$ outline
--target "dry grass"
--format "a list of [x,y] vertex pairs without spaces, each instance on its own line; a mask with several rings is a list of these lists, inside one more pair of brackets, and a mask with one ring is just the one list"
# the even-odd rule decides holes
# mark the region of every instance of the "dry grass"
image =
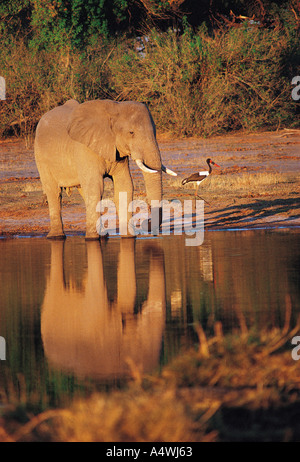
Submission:
[[0,49],[0,71],[7,83],[7,98],[0,106],[0,136],[21,135],[31,138],[37,122],[43,113],[71,98],[77,99],[81,102],[89,99],[108,98],[120,101],[130,99],[147,103],[159,130],[183,136],[206,136],[240,129],[252,131],[262,127],[277,127],[288,126],[297,128],[299,123],[296,104],[291,104],[291,89],[290,76],[297,75],[299,41],[298,36],[289,33],[287,26],[273,30],[256,27],[250,28],[246,26],[220,29],[212,35],[203,27],[195,33],[188,29],[180,36],[174,29],[161,34],[153,29],[144,38],[145,49],[143,54],[137,53],[135,40],[122,39],[106,41],[99,39],[95,45],[86,48],[84,52],[64,46],[58,51],[50,46],[46,50],[30,48],[24,38],[8,38],[5,33],[0,37],[6,45]]
[[[148,37],[143,58],[138,57],[134,49],[123,45],[117,49],[113,60],[109,61],[112,83],[118,99],[135,99],[148,103],[159,129],[181,135],[196,136],[194,135],[208,136],[230,130],[254,130],[260,127],[286,125],[292,107],[288,102],[290,87],[282,73],[283,69],[281,56],[289,54],[296,42],[282,30],[273,31],[243,27],[220,30],[212,36],[202,27],[197,33],[187,30],[180,38],[173,30],[161,35],[153,31]],[[292,63],[292,59],[284,58],[287,62]]]
[[292,330],[287,324],[280,330],[265,331],[258,333],[247,329],[242,332],[223,335],[221,323],[215,323],[215,333],[208,338],[202,327],[198,325],[199,350],[191,350],[176,359],[157,376],[140,376],[135,370],[133,383],[126,390],[105,394],[98,393],[85,400],[76,401],[67,409],[49,410],[30,419],[27,424],[13,428],[7,417],[0,428],[0,441],[9,441],[126,442],[240,441],[270,441],[297,440],[300,434],[299,416],[300,410],[300,371],[297,362],[292,360],[289,344],[291,339],[299,330],[299,321]]
[[[292,182],[290,176],[276,172],[272,172],[270,173],[245,173],[230,175],[224,174],[212,175],[199,186],[199,194],[204,191],[211,192],[217,192],[219,193],[233,191],[239,191],[243,192],[250,191],[254,191],[275,188],[280,185]],[[186,190],[196,190],[197,184],[192,182],[182,186],[182,178],[178,178],[174,179],[165,179],[166,185],[172,188],[180,188],[183,192]]]
[[236,175],[231,178],[224,176],[220,176],[217,178],[212,178],[212,182],[210,186],[214,188],[216,187],[223,188],[232,188],[245,189],[253,188],[255,189],[262,186],[266,186],[275,185],[286,182],[287,178],[283,174],[277,173],[265,173],[249,174],[245,173],[247,174]]
[[147,392],[133,389],[129,392],[112,394],[112,396],[98,395],[93,396],[88,400],[75,403],[70,412],[69,418],[63,418],[56,427],[58,441],[76,441],[91,442],[95,441],[110,442],[116,441],[129,442],[140,442],[163,441],[175,442],[192,440],[192,423],[188,416],[182,403],[176,401],[173,391],[165,391]]

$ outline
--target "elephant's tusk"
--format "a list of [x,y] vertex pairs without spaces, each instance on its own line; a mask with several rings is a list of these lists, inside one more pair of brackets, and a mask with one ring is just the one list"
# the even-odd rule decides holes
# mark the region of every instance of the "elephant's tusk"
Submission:
[[163,165],[162,166],[162,171],[168,174],[173,176],[177,176],[177,173],[176,173],[170,169],[166,167]]
[[146,166],[145,165],[142,161],[143,160],[137,159],[136,162],[137,165],[142,171],[150,173],[157,173],[157,170],[154,170]]

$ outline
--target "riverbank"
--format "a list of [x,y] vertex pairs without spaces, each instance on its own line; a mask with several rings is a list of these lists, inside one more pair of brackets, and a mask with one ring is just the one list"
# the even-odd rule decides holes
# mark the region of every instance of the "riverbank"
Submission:
[[[162,135],[158,138],[163,162],[178,173],[178,177],[163,176],[164,199],[171,201],[175,199],[183,200],[195,198],[195,187],[190,184],[181,186],[181,180],[192,173],[206,168],[206,158],[210,157],[222,167],[219,169],[215,168],[212,175],[200,187],[198,193],[205,201],[205,230],[227,229],[295,227],[300,226],[300,202],[299,198],[300,186],[299,176],[300,146],[300,133],[296,130],[282,130],[277,132],[266,132],[251,134],[237,134],[206,139],[184,139],[174,140]],[[13,139],[0,141],[0,235],[7,237],[22,236],[43,236],[47,234],[49,227],[48,207],[45,203],[41,184],[35,162],[32,146],[27,147],[24,141]],[[70,197],[63,193],[63,217],[66,235],[85,234],[85,207],[80,195],[76,189]],[[131,171],[135,189],[134,199],[145,199],[144,185],[142,175],[135,165],[131,165]],[[106,178],[104,198],[113,198],[113,186],[111,181]]]

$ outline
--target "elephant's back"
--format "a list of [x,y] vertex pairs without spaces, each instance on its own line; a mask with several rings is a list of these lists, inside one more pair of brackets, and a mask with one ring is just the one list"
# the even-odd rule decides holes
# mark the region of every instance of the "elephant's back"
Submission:
[[67,133],[67,126],[71,115],[74,110],[79,104],[76,100],[68,100],[65,104],[57,107],[44,114],[41,118],[38,124],[36,129],[35,142],[35,152],[38,153],[40,148],[44,149],[45,147],[50,145],[53,146],[58,143],[60,144],[68,138]]
[[40,120],[37,126],[37,130],[42,127],[47,127],[51,124],[58,124],[58,128],[62,126],[66,127],[69,119],[71,115],[74,110],[79,104],[76,100],[68,100],[65,104],[54,108],[43,115]]

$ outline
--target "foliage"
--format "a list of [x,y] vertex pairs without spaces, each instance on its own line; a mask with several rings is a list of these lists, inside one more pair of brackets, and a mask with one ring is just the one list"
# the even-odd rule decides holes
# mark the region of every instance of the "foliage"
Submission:
[[147,17],[151,23],[153,18],[167,21],[176,7],[183,0],[177,0],[170,2],[165,0],[35,0],[9,1],[5,0],[0,4],[0,32],[5,33],[5,39],[9,38],[17,33],[25,39],[32,49],[45,49],[50,50],[68,47],[82,50],[88,45],[95,45],[101,37],[106,38],[125,32],[133,33],[140,28],[142,24],[147,25]]
[[108,97],[107,69],[104,64],[111,52],[112,46],[107,46],[105,42],[99,44],[92,49],[88,47],[84,55],[78,52],[74,53],[70,50],[52,51],[41,50],[35,53],[20,39],[11,40],[10,46],[2,49],[0,53],[0,70],[6,81],[6,100],[0,102],[0,135],[31,135],[41,115],[56,106],[71,98],[77,99],[81,102],[87,99],[93,99],[99,97]]
[[[299,112],[298,104],[291,97],[291,80],[299,71],[300,56],[299,35],[299,14],[295,0],[275,4],[256,0],[250,3],[259,21],[250,24],[249,20],[237,22],[237,16],[226,15],[226,2],[216,0],[209,3],[216,6],[214,13],[214,28],[207,21],[198,27],[191,28],[192,16],[186,13],[189,6],[191,13],[196,8],[193,1],[141,0],[75,0],[71,2],[64,0],[24,0],[20,2],[4,0],[0,6],[0,40],[3,45],[0,50],[0,75],[6,79],[7,99],[0,102],[0,134],[32,134],[41,114],[72,97],[81,101],[94,98],[133,99],[148,103],[158,128],[179,135],[207,136],[221,132],[240,129],[253,130],[262,127],[296,126]],[[236,9],[247,15],[250,11],[248,3],[236,0]],[[173,28],[163,29],[173,21]],[[146,30],[147,25],[157,26]]]
[[200,9],[198,0],[50,0],[2,0],[0,7],[0,33],[4,31],[6,40],[17,34],[24,38],[34,48],[70,47],[83,49],[89,44],[95,44],[99,37],[113,37],[125,32],[133,36],[139,34],[147,28],[155,28],[161,31],[165,31],[169,28],[182,31],[185,23],[193,27],[194,32],[203,22],[209,27],[236,23],[241,17],[255,18],[260,24],[267,26],[286,21],[286,16],[291,10],[299,26],[299,5],[296,0],[282,0],[275,3],[268,0],[252,0],[248,3],[244,0],[236,0],[232,2],[225,0],[202,0]]
[[66,91],[59,96],[56,91],[57,85],[60,81],[62,87],[66,88],[68,79],[67,73],[60,72],[59,59],[54,55],[51,56],[51,65],[48,60],[50,56],[43,53],[35,54],[31,54],[22,41],[16,41],[8,48],[3,49],[0,56],[1,72],[6,79],[7,91],[6,100],[1,102],[0,111],[1,118],[0,127],[2,132],[8,129],[10,134],[15,133],[26,134],[32,132],[37,119],[45,109],[49,110],[54,105],[61,102],[66,96]]
[[128,0],[89,0],[85,1],[81,0],[74,0],[71,2],[64,0],[24,0],[20,2],[15,1],[11,2],[5,1],[0,7],[0,17],[6,21],[6,26],[3,22],[0,28],[7,36],[13,34],[18,30],[20,34],[33,49],[44,49],[51,50],[64,47],[78,48],[82,49],[89,43],[95,43],[99,37],[106,37],[114,31],[118,25],[122,30],[122,24],[126,17],[126,11],[128,4]]
[[72,442],[159,442],[252,441],[299,441],[299,368],[296,361],[291,360],[289,341],[299,329],[299,323],[291,330],[253,331],[223,335],[221,324],[215,324],[215,336],[207,337],[201,325],[198,326],[199,348],[187,351],[175,359],[156,376],[144,376],[133,366],[132,373],[133,380],[126,389],[109,393],[95,393],[85,399],[77,399],[65,409],[49,409],[35,416],[26,410],[4,415],[0,427],[0,442],[33,441]]
[[190,28],[181,36],[170,30],[164,34],[153,31],[144,43],[145,49],[143,54],[138,54],[134,48],[127,50],[122,45],[109,64],[112,76],[113,87],[119,99],[131,99],[144,101],[149,105],[160,128],[182,135],[209,135],[224,131],[242,129],[251,130],[265,126],[276,127],[290,122],[295,114],[296,108],[291,99],[290,76],[297,72],[295,63],[299,61],[299,52],[295,52],[295,44],[300,42],[283,29],[274,30],[262,29],[244,25],[238,28],[224,29],[217,32],[211,37],[203,27],[197,34],[192,34]]

